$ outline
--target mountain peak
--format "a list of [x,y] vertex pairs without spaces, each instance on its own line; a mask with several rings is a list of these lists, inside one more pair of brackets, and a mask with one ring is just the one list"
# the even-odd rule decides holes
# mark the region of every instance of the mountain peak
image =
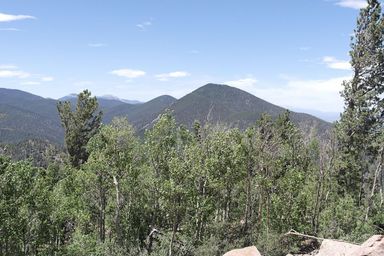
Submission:
[[[243,129],[255,123],[263,113],[267,113],[274,118],[283,113],[286,109],[268,102],[238,88],[222,84],[208,83],[180,99],[171,106],[177,121],[190,127],[196,119],[202,123],[221,124],[232,126],[236,126]],[[314,117],[309,115],[291,112],[291,117],[294,122],[300,126],[304,126],[304,123],[308,123],[312,126],[321,127],[318,129],[322,131],[329,126],[327,123]]]
[[233,88],[233,87],[223,84],[209,83],[205,85],[199,88],[198,87],[198,91],[200,89],[204,90],[209,89],[218,89]]
[[169,102],[173,101],[171,102],[178,100],[172,96],[168,95],[162,95],[160,96],[159,96],[149,101],[155,101],[153,100],[162,101],[168,101],[166,102],[170,101]]

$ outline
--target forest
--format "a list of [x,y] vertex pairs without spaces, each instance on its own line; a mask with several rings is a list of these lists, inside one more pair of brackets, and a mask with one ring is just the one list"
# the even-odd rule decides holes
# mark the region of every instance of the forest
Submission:
[[179,125],[169,111],[159,116],[143,136],[137,135],[127,119],[117,118],[107,125],[101,123],[102,113],[98,109],[97,99],[87,90],[79,94],[75,108],[68,102],[59,102],[57,108],[65,134],[65,154],[53,147],[38,148],[41,157],[38,162],[31,159],[15,161],[4,154],[0,156],[0,255],[186,255],[221,255],[230,249],[254,245],[265,255],[277,256],[308,250],[302,239],[284,235],[291,230],[310,235],[359,243],[374,234],[384,234],[384,176],[383,171],[384,125],[384,21],[379,0],[368,0],[368,6],[360,11],[351,45],[350,53],[353,77],[343,83],[344,112],[331,130],[322,136],[304,134],[290,119],[289,111],[276,118],[264,115],[253,125],[244,130],[195,122],[192,128]]

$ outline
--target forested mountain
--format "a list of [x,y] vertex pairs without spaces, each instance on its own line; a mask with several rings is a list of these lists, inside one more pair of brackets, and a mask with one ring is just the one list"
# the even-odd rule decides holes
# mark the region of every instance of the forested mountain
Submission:
[[[190,128],[195,120],[199,120],[201,123],[222,124],[233,127],[239,127],[244,129],[252,125],[260,118],[264,112],[275,118],[285,112],[286,109],[270,103],[251,94],[239,89],[225,85],[217,84],[208,84],[183,97],[173,104],[171,108],[177,121]],[[324,133],[330,126],[330,124],[320,119],[308,114],[302,113],[291,112],[290,117],[303,131],[307,132],[312,128],[318,129],[320,133]]]
[[155,98],[145,103],[141,104],[127,104],[119,105],[115,107],[108,109],[104,113],[104,120],[107,124],[115,117],[127,117],[131,124],[139,131],[143,129],[155,119],[157,118],[159,114],[163,112],[166,108],[170,107],[173,103],[177,101],[173,96],[164,95]]
[[19,142],[28,139],[37,139],[48,140],[55,143],[62,143],[64,134],[61,126],[56,108],[57,100],[47,99],[28,93],[18,90],[4,89],[0,89],[0,143],[10,143]]
[[[64,136],[63,129],[60,123],[57,108],[57,101],[52,99],[48,99],[18,90],[0,88],[0,143],[15,143],[30,139],[34,139],[47,140],[57,144],[62,144]],[[171,105],[176,99],[170,96],[160,96],[148,102],[141,104],[136,101],[132,101],[136,104],[130,104],[117,99],[102,97],[98,97],[99,109],[103,111],[103,122],[108,123],[115,117],[121,116],[128,117],[131,123],[139,130],[152,122],[163,110]],[[69,101],[75,106],[77,99],[77,95],[69,95],[59,99],[61,101]]]
[[[103,111],[103,123],[110,123],[114,117],[126,117],[139,134],[143,134],[144,130],[150,127],[155,119],[168,108],[172,110],[178,123],[183,124],[187,127],[191,127],[194,121],[198,119],[202,124],[207,123],[224,125],[228,127],[239,127],[244,129],[255,123],[260,117],[262,113],[267,113],[274,118],[283,113],[286,109],[272,104],[244,91],[230,86],[214,84],[207,84],[178,100],[168,95],[160,96],[143,104],[130,104],[111,97],[98,97],[99,109]],[[37,139],[48,140],[54,143],[63,143],[63,130],[60,124],[57,109],[57,101],[52,99],[46,99],[23,91],[7,89],[0,89],[0,142],[5,143],[14,143],[29,139]],[[307,114],[292,112],[291,118],[306,134],[312,129],[317,129],[321,134],[331,126],[327,122]],[[74,107],[77,99],[76,95],[69,95],[58,100],[70,101]]]

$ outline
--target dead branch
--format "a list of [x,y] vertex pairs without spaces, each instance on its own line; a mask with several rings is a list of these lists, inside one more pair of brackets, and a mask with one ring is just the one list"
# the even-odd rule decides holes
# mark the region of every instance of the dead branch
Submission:
[[293,235],[309,238],[315,239],[318,240],[328,240],[340,242],[353,244],[356,245],[360,245],[352,242],[350,242],[341,240],[329,239],[319,237],[308,235],[301,233],[298,232],[293,229],[290,230],[290,231],[284,234],[284,236]]

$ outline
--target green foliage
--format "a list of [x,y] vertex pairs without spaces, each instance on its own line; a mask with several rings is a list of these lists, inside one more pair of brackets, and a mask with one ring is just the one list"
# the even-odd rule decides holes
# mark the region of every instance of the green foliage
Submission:
[[[61,161],[51,161],[46,168],[37,168],[26,162],[14,162],[2,156],[0,163],[1,214],[2,220],[0,246],[2,254],[15,254],[26,253],[32,255],[39,253],[66,255],[221,255],[230,249],[256,244],[265,255],[279,255],[297,250],[301,241],[286,238],[282,235],[291,229],[310,234],[355,240],[373,233],[373,227],[382,220],[378,208],[374,208],[376,219],[364,222],[364,207],[357,206],[352,197],[343,197],[338,193],[339,185],[332,180],[336,175],[333,164],[334,144],[315,140],[305,141],[287,112],[273,120],[269,115],[263,115],[255,125],[245,131],[217,126],[202,126],[196,123],[192,132],[177,124],[170,111],[158,118],[152,129],[146,131],[144,141],[137,138],[131,125],[124,119],[114,119],[110,125],[101,126],[97,133],[89,139],[86,148],[88,156],[87,162],[76,168]],[[374,204],[379,204],[379,198],[375,198]]]
[[38,140],[34,139],[34,140],[30,139],[30,140],[23,141],[15,144],[10,144],[2,146],[0,144],[0,154],[3,153],[3,154],[11,157],[15,161],[27,160],[31,160],[34,166],[47,168],[49,164],[57,162],[63,162],[65,158],[64,149],[58,145],[50,143],[47,141]]
[[48,245],[51,244],[51,235],[53,228],[50,224],[50,219],[52,215],[51,200],[50,194],[52,185],[45,170],[34,167],[29,162],[21,162],[13,163],[8,159],[0,157],[0,221],[0,230],[1,234],[0,241],[0,254],[5,255],[14,255],[19,254],[34,255],[38,252],[49,254],[54,250],[54,247],[48,246],[40,247],[44,244]]

